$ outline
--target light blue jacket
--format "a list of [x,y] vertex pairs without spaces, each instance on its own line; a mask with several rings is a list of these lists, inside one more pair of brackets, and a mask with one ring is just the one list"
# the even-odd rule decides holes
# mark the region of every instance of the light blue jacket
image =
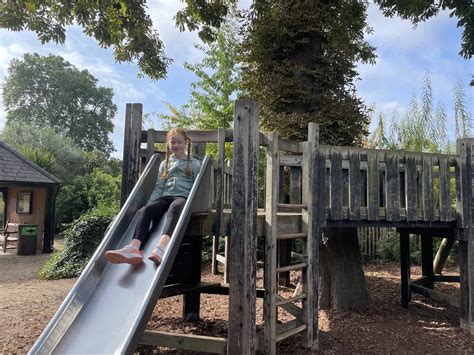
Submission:
[[192,157],[190,158],[189,165],[192,174],[188,177],[185,172],[187,162],[187,158],[181,159],[176,159],[173,153],[169,158],[168,163],[168,178],[164,180],[160,179],[161,176],[165,169],[166,160],[160,164],[158,177],[153,191],[149,199],[149,202],[153,202],[159,198],[169,196],[183,197],[187,198],[197,175],[200,171],[201,165],[200,161]]

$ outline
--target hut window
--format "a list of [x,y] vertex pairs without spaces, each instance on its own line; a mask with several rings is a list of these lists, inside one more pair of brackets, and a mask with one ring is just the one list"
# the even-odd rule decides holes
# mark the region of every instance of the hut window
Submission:
[[32,212],[32,193],[33,192],[30,191],[26,192],[18,192],[17,199],[17,213],[20,214],[31,214]]

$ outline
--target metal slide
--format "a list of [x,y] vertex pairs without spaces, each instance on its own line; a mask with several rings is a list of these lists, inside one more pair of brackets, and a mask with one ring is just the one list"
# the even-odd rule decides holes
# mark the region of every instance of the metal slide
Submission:
[[145,261],[139,265],[117,264],[107,263],[104,256],[106,250],[122,247],[130,241],[136,224],[135,212],[145,204],[153,189],[159,166],[159,160],[155,154],[150,161],[126,202],[112,224],[92,258],[52,319],[28,354],[127,354],[132,352],[144,330],[163,288],[175,258],[192,212],[208,211],[210,201],[209,190],[212,168],[212,160],[209,156],[204,159],[200,172],[191,191],[163,259],[162,264],[158,267],[146,257],[157,242],[163,228],[164,220],[159,224],[144,247]]

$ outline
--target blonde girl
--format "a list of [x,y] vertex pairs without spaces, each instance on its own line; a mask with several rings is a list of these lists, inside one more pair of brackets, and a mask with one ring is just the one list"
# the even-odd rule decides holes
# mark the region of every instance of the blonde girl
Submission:
[[158,243],[148,257],[152,261],[157,265],[161,263],[164,252],[169,242],[192,186],[200,168],[200,162],[191,156],[191,141],[185,129],[179,128],[173,128],[167,133],[166,158],[160,165],[159,172],[155,186],[147,205],[137,211],[138,220],[133,238],[129,244],[122,249],[106,251],[105,256],[109,262],[116,263],[138,264],[143,262],[143,255],[139,248],[148,240],[151,221],[155,227],[166,213],[166,219],[164,229]]

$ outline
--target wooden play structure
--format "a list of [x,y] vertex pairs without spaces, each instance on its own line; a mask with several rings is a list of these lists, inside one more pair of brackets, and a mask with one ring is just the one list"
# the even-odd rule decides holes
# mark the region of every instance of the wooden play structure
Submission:
[[[139,343],[228,354],[253,354],[259,349],[268,354],[275,354],[277,342],[299,333],[303,334],[305,346],[313,349],[318,347],[318,270],[320,241],[325,229],[331,227],[394,227],[400,235],[401,263],[401,302],[403,307],[409,307],[412,292],[460,306],[461,328],[474,335],[474,271],[473,264],[474,252],[472,212],[472,161],[474,139],[458,139],[456,156],[321,145],[318,124],[309,124],[307,142],[294,142],[281,139],[275,132],[264,134],[259,132],[258,105],[250,100],[239,100],[235,102],[233,130],[188,131],[193,142],[197,147],[197,155],[202,157],[203,144],[216,144],[218,153],[211,182],[212,206],[210,212],[193,215],[185,239],[194,246],[183,251],[195,270],[200,270],[201,236],[214,235],[212,270],[216,272],[220,264],[225,271],[225,284],[206,284],[201,282],[199,271],[189,275],[180,272],[180,256],[175,260],[175,271],[162,296],[184,294],[183,316],[188,319],[199,317],[199,293],[229,295],[229,318],[227,338],[219,338],[146,331]],[[122,185],[122,202],[126,199],[138,178],[142,168],[155,152],[155,144],[165,142],[165,131],[141,130],[142,104],[127,104]],[[445,238],[448,243],[459,242],[460,277],[444,276],[433,273],[433,238]],[[415,280],[410,279],[409,235],[420,235],[422,250],[422,278]],[[293,270],[301,270],[303,288],[300,294],[285,299],[279,292],[279,284],[288,284],[288,273]],[[264,237],[264,289],[256,289],[257,257],[257,240]],[[265,201],[258,201],[259,151],[262,147],[266,150]],[[461,300],[434,291],[435,282],[461,282]],[[256,320],[256,297],[264,298],[263,332],[257,332]],[[225,162],[224,147],[226,142],[233,142],[233,158],[230,166]],[[292,321],[281,324],[278,320],[279,307],[295,317]],[[291,240],[299,240],[304,250],[298,254],[288,248]],[[220,254],[218,248],[220,237],[225,239],[225,252]]]

